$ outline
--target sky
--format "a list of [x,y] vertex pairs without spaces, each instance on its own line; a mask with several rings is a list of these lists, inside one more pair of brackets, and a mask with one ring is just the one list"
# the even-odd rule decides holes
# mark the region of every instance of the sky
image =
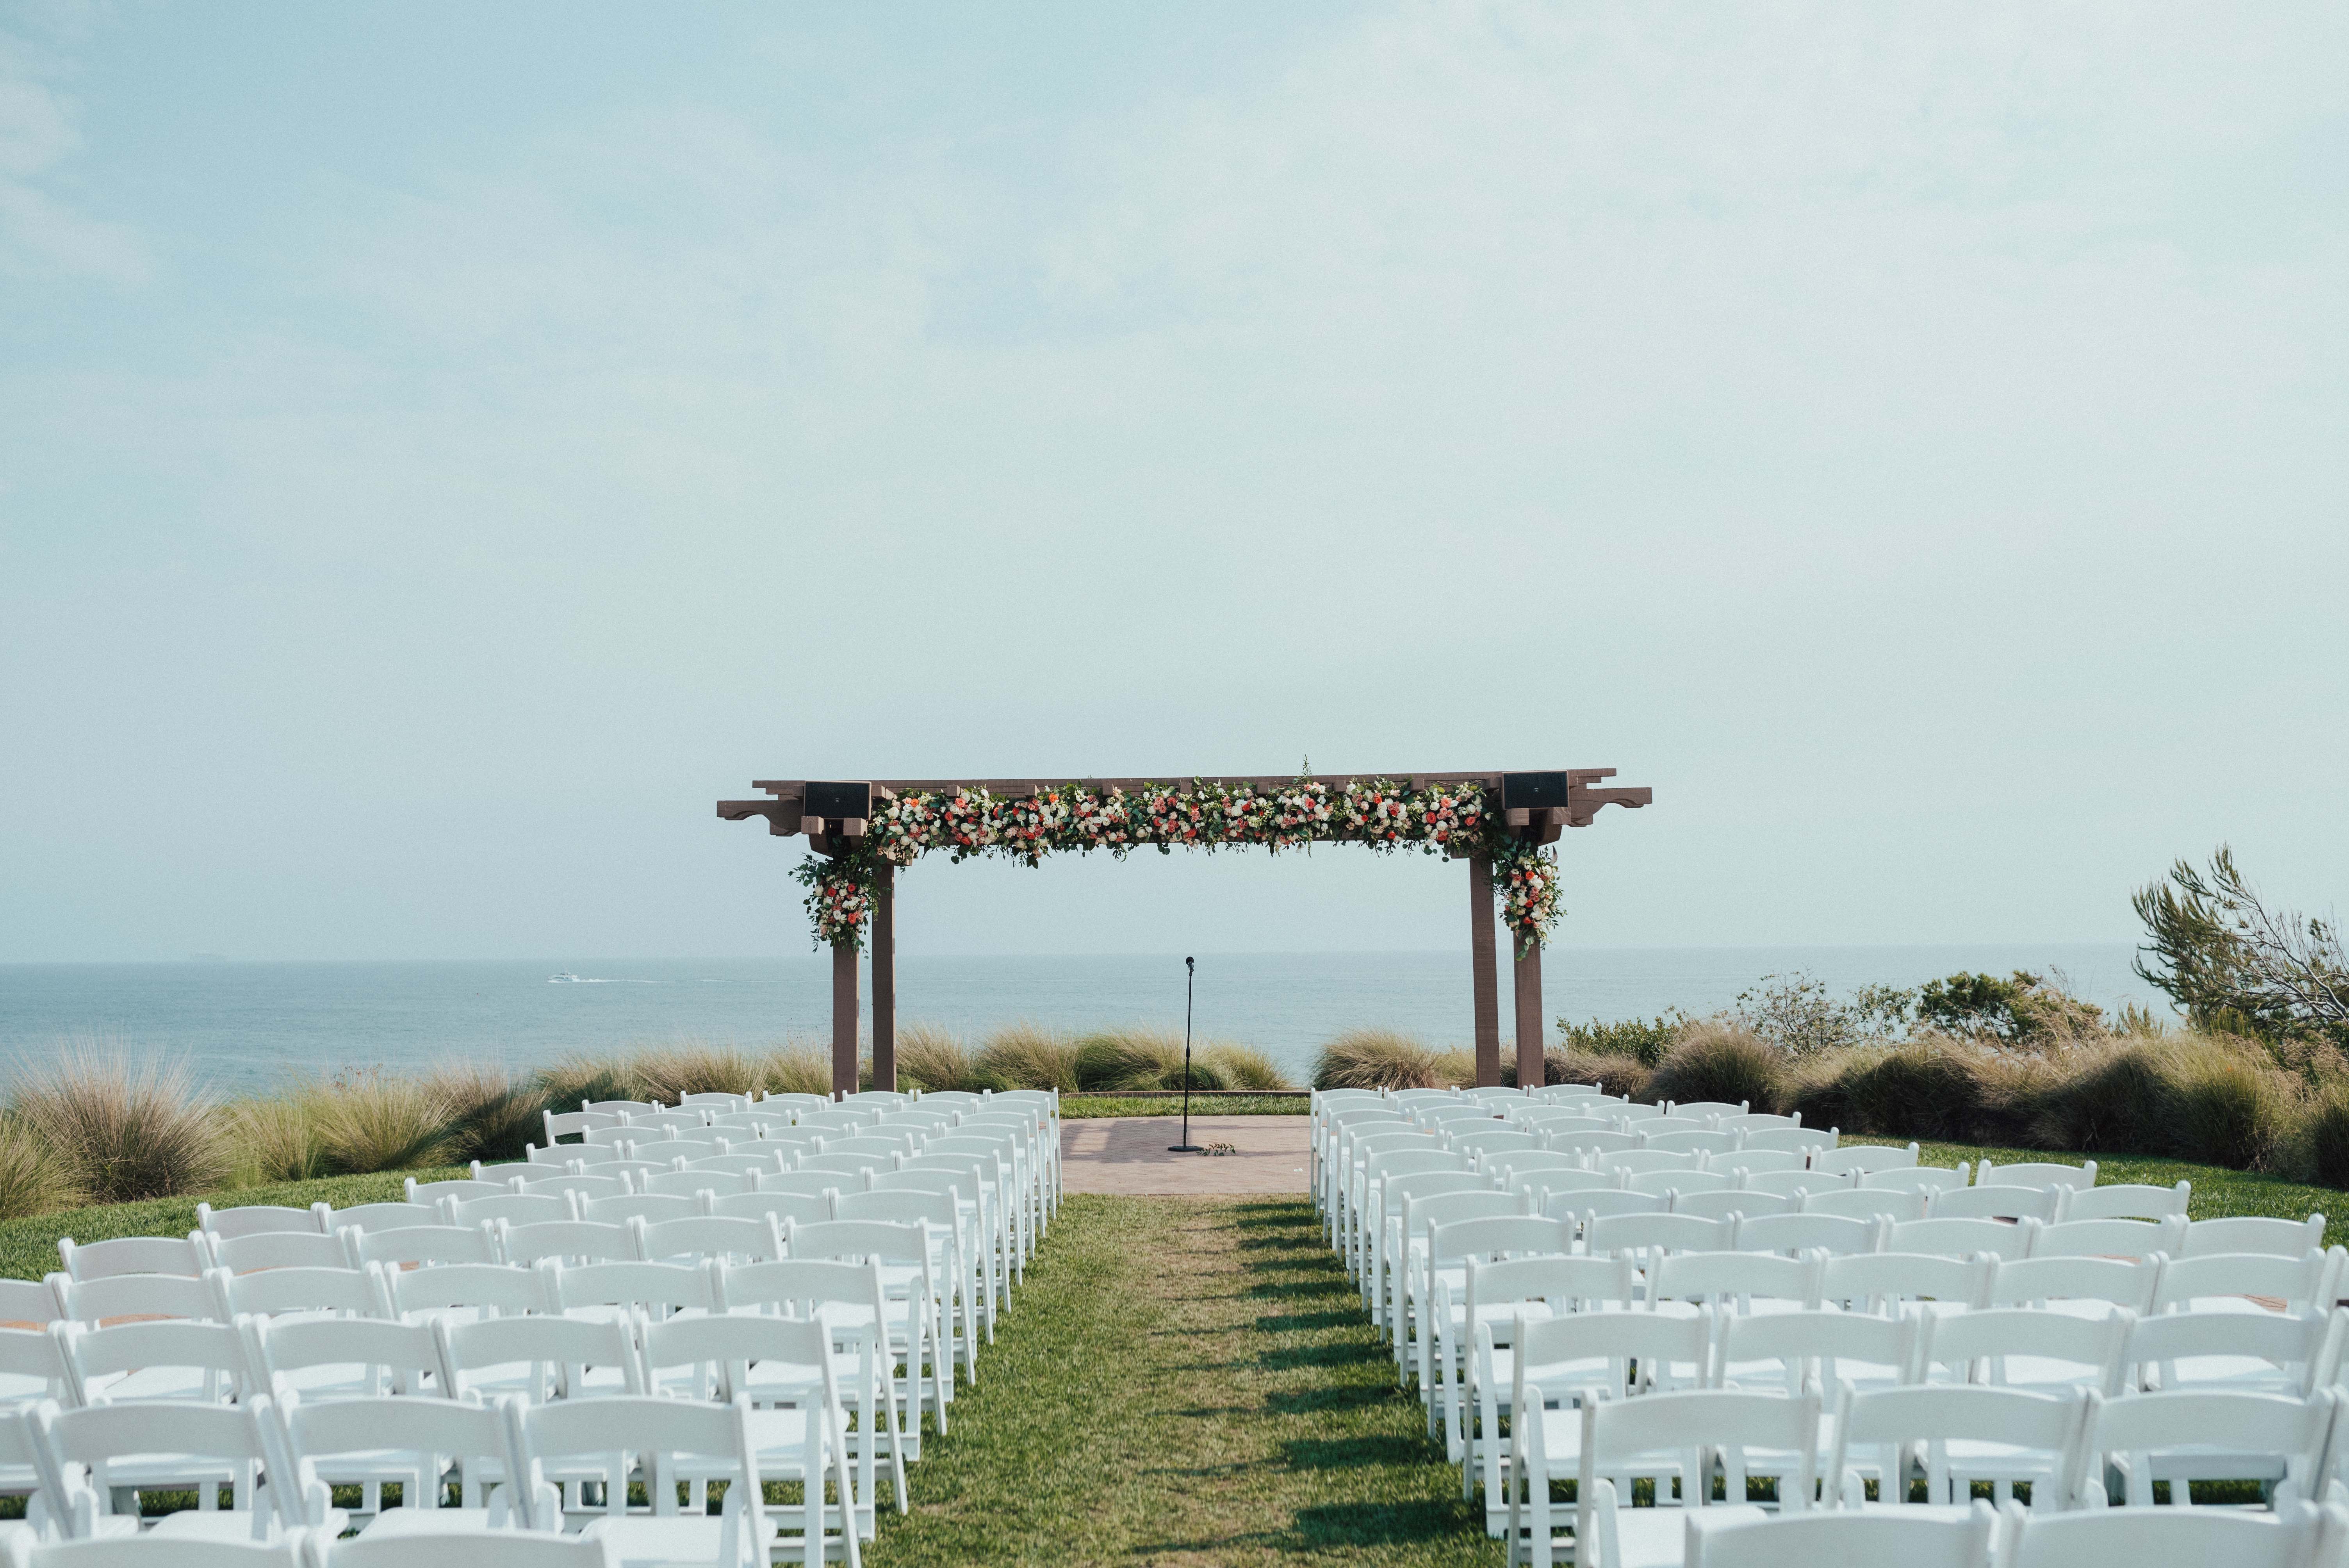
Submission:
[[[1392,771],[1606,766],[1656,795],[1565,840],[1566,944],[1659,945],[2131,940],[2130,888],[2223,841],[2277,898],[2322,910],[2348,890],[2349,13],[2327,5],[731,6],[0,3],[0,960],[760,955],[809,950],[788,843],[712,814],[755,779]],[[1316,854],[915,868],[901,883],[900,944],[920,953],[1396,950],[1465,946],[1462,869],[1330,848]]]

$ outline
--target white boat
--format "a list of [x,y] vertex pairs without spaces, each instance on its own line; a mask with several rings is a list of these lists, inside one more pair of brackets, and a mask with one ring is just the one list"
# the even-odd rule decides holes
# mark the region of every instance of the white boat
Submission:
[[564,972],[550,976],[549,983],[581,983],[579,976],[573,973]]

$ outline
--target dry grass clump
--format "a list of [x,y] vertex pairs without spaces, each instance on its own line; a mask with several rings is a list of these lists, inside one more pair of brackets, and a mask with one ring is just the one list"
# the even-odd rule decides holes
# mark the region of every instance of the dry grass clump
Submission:
[[577,1111],[583,1103],[638,1099],[634,1064],[624,1059],[579,1054],[540,1068],[535,1076],[547,1107],[560,1112]]
[[2349,1082],[2335,1081],[2326,1085],[2311,1097],[2301,1119],[2293,1162],[2308,1180],[2332,1188],[2349,1188]]
[[[1445,1057],[1416,1037],[1391,1029],[1356,1028],[1340,1034],[1324,1046],[1317,1057],[1312,1082],[1316,1088],[1406,1088],[1444,1087],[1454,1080],[1458,1064],[1446,1064]],[[1469,1081],[1474,1082],[1474,1056],[1469,1056]],[[1454,1057],[1470,1055],[1454,1051]]]
[[447,1164],[452,1160],[455,1135],[443,1106],[421,1081],[367,1068],[348,1071],[305,1091],[326,1174],[364,1174]]
[[84,1197],[68,1171],[49,1147],[27,1128],[12,1120],[0,1121],[0,1220],[15,1219],[53,1212],[79,1203]]
[[1730,1020],[1713,1019],[1686,1025],[1655,1067],[1641,1093],[1649,1100],[1748,1102],[1755,1111],[1776,1111],[1787,1073],[1787,1058],[1752,1030]]
[[931,1091],[978,1091],[983,1087],[978,1061],[965,1040],[938,1026],[912,1023],[899,1027],[896,1045],[896,1061],[900,1088]]
[[[1550,1084],[1599,1085],[1607,1094],[1644,1101],[1651,1099],[1647,1089],[1653,1069],[1630,1053],[1561,1050],[1554,1047],[1545,1053],[1545,1082]],[[1504,1077],[1514,1078],[1514,1053],[1504,1048]]]
[[231,1173],[233,1161],[213,1099],[200,1090],[184,1060],[132,1062],[125,1051],[91,1045],[74,1045],[49,1062],[22,1066],[15,1092],[13,1115],[29,1136],[50,1151],[72,1184],[94,1202],[132,1202],[216,1188]]
[[233,1102],[227,1109],[228,1136],[233,1150],[233,1185],[246,1186],[315,1179],[328,1173],[315,1119],[312,1096],[298,1088],[291,1092]]
[[812,1094],[828,1097],[832,1090],[831,1059],[828,1051],[810,1044],[799,1043],[785,1046],[768,1054],[761,1061],[764,1091],[771,1094]]
[[753,1096],[767,1087],[768,1065],[735,1046],[689,1040],[644,1052],[628,1060],[634,1082],[634,1097],[675,1105],[690,1093],[719,1093]]
[[454,1061],[437,1066],[423,1081],[425,1091],[439,1108],[451,1135],[451,1159],[458,1161],[522,1160],[528,1145],[545,1140],[543,1113],[550,1102],[543,1088],[495,1063]]
[[[1092,1093],[1184,1088],[1184,1043],[1179,1033],[1136,1024],[1117,1029],[1093,1031],[1076,1041],[1076,1073],[1080,1088]],[[1194,1047],[1189,1088],[1221,1088],[1227,1087],[1207,1055]]]
[[978,1055],[977,1066],[981,1086],[996,1089],[1058,1088],[1062,1093],[1074,1093],[1079,1089],[1077,1042],[1038,1026],[1022,1023],[1000,1027],[988,1036]]
[[1257,1048],[1228,1042],[1216,1042],[1195,1056],[1195,1061],[1206,1061],[1229,1088],[1270,1091],[1292,1090],[1297,1087],[1269,1057]]

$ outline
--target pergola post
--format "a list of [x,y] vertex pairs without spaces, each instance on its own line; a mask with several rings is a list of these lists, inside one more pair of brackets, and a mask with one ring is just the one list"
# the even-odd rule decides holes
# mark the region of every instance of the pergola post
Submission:
[[1480,852],[1467,856],[1470,877],[1474,1027],[1473,1037],[1475,1078],[1479,1087],[1495,1087],[1501,1083],[1495,918],[1490,855]]
[[853,1094],[858,1090],[858,954],[854,944],[844,941],[833,944],[832,1079],[834,1094]]
[[1519,945],[1513,941],[1514,964],[1515,1016],[1517,1080],[1520,1088],[1538,1088],[1546,1080],[1541,973],[1541,946],[1537,938]]
[[894,936],[894,867],[885,860],[877,868],[872,939],[873,1088],[894,1091],[898,1088],[895,1047]]

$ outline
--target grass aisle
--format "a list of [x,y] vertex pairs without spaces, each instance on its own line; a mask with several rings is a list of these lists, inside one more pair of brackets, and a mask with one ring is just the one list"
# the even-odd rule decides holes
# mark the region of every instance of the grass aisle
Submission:
[[980,1367],[981,1383],[951,1407],[951,1431],[912,1473],[912,1516],[885,1515],[874,1562],[893,1568],[973,1563],[1169,1564],[1298,1562],[1411,1564],[1499,1563],[1502,1553],[1459,1496],[1459,1476],[1428,1439],[1417,1398],[1398,1389],[1392,1366],[1304,1201],[1071,1196]]

